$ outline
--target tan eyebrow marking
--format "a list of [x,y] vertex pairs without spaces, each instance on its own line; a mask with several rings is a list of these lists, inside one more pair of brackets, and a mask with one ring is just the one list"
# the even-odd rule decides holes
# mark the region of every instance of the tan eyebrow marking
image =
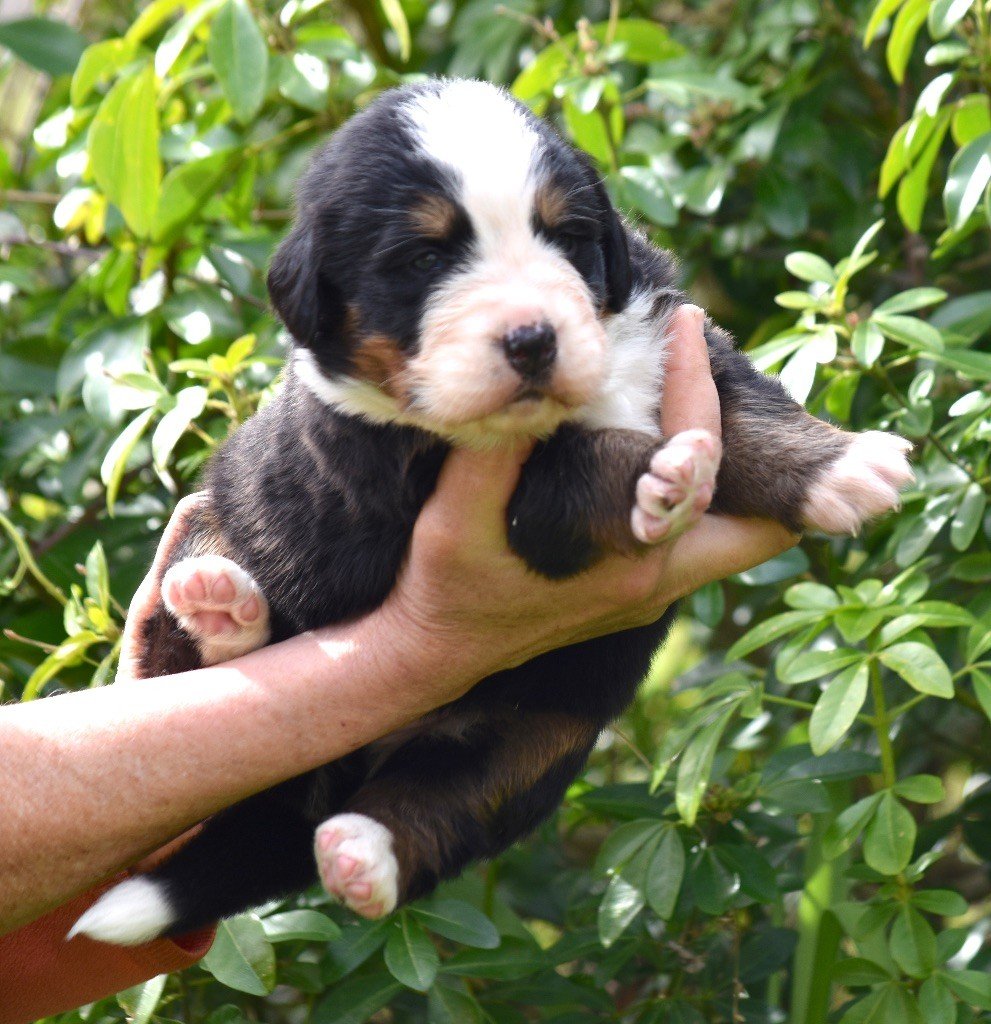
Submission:
[[454,227],[458,214],[457,209],[452,201],[442,196],[432,194],[428,194],[421,197],[410,210],[410,216],[416,229],[426,237],[440,239],[447,237]]
[[357,376],[372,383],[405,406],[408,402],[407,383],[405,378],[406,358],[396,340],[384,334],[375,334],[359,340],[352,355],[354,368]]
[[546,227],[555,227],[565,219],[568,211],[567,196],[560,188],[551,184],[545,184],[540,186],[536,194],[535,201],[536,211],[542,222]]

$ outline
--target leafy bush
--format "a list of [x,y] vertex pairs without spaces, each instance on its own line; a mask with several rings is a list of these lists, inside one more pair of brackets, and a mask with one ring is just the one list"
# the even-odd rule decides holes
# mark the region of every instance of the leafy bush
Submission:
[[348,1],[156,0],[144,7],[92,2],[79,29],[37,18],[1,25],[0,105],[8,122],[0,155],[1,216],[0,491],[1,666],[8,701],[110,681],[123,611],[164,520],[216,444],[263,401],[285,352],[263,292],[263,266],[287,219],[292,184],[310,149],[380,89],[421,72],[478,75],[504,82],[596,159],[617,201],[681,258],[696,298],[740,337],[761,369],[775,370],[812,410],[852,429],[892,428],[915,441],[918,480],[900,511],[855,540],[806,539],[798,550],[693,596],[631,713],[608,733],[555,821],[530,842],[384,922],[355,924],[317,893],[227,922],[203,966],[59,1018],[65,1024],[122,1020],[393,1022],[744,1022],[932,1024],[991,1020],[988,926],[991,791],[987,771],[991,702],[991,446],[991,252],[991,11],[985,0],[680,2],[576,5],[568,0]]

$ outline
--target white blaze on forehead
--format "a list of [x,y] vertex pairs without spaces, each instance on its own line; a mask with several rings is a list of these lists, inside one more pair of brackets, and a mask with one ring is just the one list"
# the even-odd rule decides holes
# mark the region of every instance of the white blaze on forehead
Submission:
[[443,83],[438,90],[419,93],[406,105],[405,110],[420,146],[432,159],[457,171],[462,190],[461,200],[480,234],[501,234],[506,230],[529,225],[534,189],[533,170],[539,144],[538,136],[524,114],[505,91],[482,81],[456,80]]

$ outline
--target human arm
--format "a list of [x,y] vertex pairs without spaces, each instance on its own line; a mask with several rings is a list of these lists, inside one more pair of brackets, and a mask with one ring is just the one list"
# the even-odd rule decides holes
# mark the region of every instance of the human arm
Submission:
[[[671,602],[705,582],[757,564],[795,543],[780,525],[708,517],[672,543],[655,548],[640,560],[613,555],[579,578],[553,583],[536,578],[505,545],[505,508],[528,450],[481,453],[454,451],[444,466],[438,486],[416,524],[409,557],[396,588],[381,608],[358,621],[327,627],[210,668],[0,709],[0,738],[7,780],[0,800],[0,932],[35,917],[130,863],[226,805],[355,749],[454,698],[484,676],[552,648],[656,619]],[[719,410],[697,317],[682,310],[669,359],[664,429],[668,436],[691,426],[718,431]]]

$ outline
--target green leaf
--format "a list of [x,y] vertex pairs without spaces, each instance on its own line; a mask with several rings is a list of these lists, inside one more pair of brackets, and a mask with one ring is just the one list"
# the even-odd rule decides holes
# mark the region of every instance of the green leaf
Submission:
[[105,612],[109,612],[110,602],[110,593],[109,570],[102,542],[97,541],[90,550],[85,562],[87,595]]
[[938,304],[946,299],[947,293],[940,289],[928,287],[918,287],[897,294],[886,300],[876,307],[876,312],[891,314],[908,312]]
[[982,971],[966,970],[951,971],[941,972],[939,976],[956,995],[964,1002],[984,1010],[991,1010],[991,974]]
[[949,334],[960,335],[967,344],[971,344],[991,329],[991,291],[983,291],[952,299],[936,310],[931,319],[932,325]]
[[685,874],[685,856],[683,843],[676,827],[672,825],[667,825],[647,868],[645,894],[648,905],[663,920],[669,920],[674,911]]
[[440,962],[436,947],[422,927],[409,912],[402,912],[395,923],[385,946],[384,961],[391,974],[404,985],[417,991],[426,992],[432,984],[439,970]]
[[779,614],[761,622],[750,630],[733,645],[726,654],[727,662],[737,660],[780,637],[793,632],[820,619],[822,614],[814,610],[802,610]]
[[959,101],[954,112],[951,129],[953,139],[959,147],[964,147],[975,139],[991,130],[991,99],[983,94],[972,94]]
[[192,218],[207,201],[216,194],[218,187],[226,176],[231,162],[236,154],[230,150],[221,150],[209,156],[177,166],[166,175],[162,183],[160,196],[151,232],[152,239],[156,242],[167,241]]
[[401,992],[402,988],[388,973],[381,972],[372,975],[350,980],[345,983],[334,986],[314,1010],[309,1018],[308,1024],[364,1024]]
[[865,31],[864,40],[864,45],[869,46],[886,20],[892,16],[906,0],[878,0],[872,12]]
[[169,976],[162,974],[143,983],[118,993],[116,998],[119,1005],[128,1014],[128,1024],[147,1024],[151,1019],[164,991]]
[[951,110],[942,109],[939,114],[925,145],[916,157],[911,167],[901,180],[897,194],[897,208],[903,223],[911,229],[917,231],[920,227],[927,197],[930,176],[952,118]]
[[928,1024],[957,1024],[956,1002],[949,988],[940,976],[936,975],[927,979],[919,989],[918,997],[920,1010]]
[[608,949],[641,911],[645,904],[645,895],[641,890],[631,884],[620,874],[615,874],[611,878],[598,909],[598,933],[602,945]]
[[934,0],[928,12],[928,28],[930,36],[935,40],[943,39],[962,19],[973,5],[973,0]]
[[886,48],[886,57],[888,66],[894,80],[900,84],[904,79],[906,67],[917,35],[926,19],[930,0],[908,0],[896,16]]
[[838,962],[833,969],[833,979],[835,983],[851,988],[864,987],[870,987],[892,981],[891,974],[879,965],[869,960],[856,957],[851,957]]
[[868,368],[874,365],[883,352],[884,346],[884,336],[877,326],[869,321],[861,321],[855,328],[851,340],[851,348],[855,357],[861,365]]
[[89,46],[83,52],[75,69],[70,88],[70,100],[75,108],[83,105],[96,85],[108,79],[130,61],[134,56],[134,47],[127,39],[108,39]]
[[987,495],[981,485],[975,482],[968,486],[951,522],[950,537],[952,546],[958,551],[966,551],[973,541],[981,524],[987,504]]
[[141,73],[118,81],[101,103],[90,127],[88,141],[91,169],[97,183],[111,201],[119,207],[129,227],[140,237],[146,237],[150,232],[157,206],[162,167],[158,154],[159,130],[155,74],[148,66]]
[[829,611],[838,607],[841,602],[835,591],[823,584],[804,581],[790,586],[784,596],[784,601],[788,606],[796,609]]
[[826,753],[846,734],[860,712],[866,697],[869,672],[866,662],[855,666],[851,666],[837,676],[829,683],[817,702],[811,716],[809,727],[810,742],[814,753],[818,755]]
[[428,999],[428,1024],[485,1024],[489,1019],[480,1005],[471,995],[443,984],[436,984],[431,988]]
[[274,950],[267,939],[262,925],[256,916],[248,914],[222,921],[217,927],[216,940],[200,964],[219,981],[231,988],[255,995],[266,995],[274,989],[276,981],[275,960]]
[[911,859],[917,831],[915,821],[909,812],[890,791],[884,791],[877,808],[866,828],[864,847],[864,857],[867,864],[883,875],[897,875],[905,869]]
[[976,697],[987,718],[991,721],[991,676],[976,669],[972,671],[972,681]]
[[238,121],[246,125],[256,114],[264,101],[268,82],[268,51],[265,39],[247,3],[243,0],[228,0],[212,21],[208,46],[208,55],[222,89]]
[[987,132],[969,143],[955,155],[950,165],[944,192],[944,202],[947,221],[952,228],[960,228],[976,209],[991,179],[991,132]]
[[912,905],[925,912],[948,917],[959,917],[967,913],[968,903],[960,894],[951,890],[937,889],[927,889],[914,892],[911,898]]
[[[175,24],[166,32],[156,51],[154,61],[154,69],[157,76],[164,80],[174,64],[200,25],[216,12],[226,0],[203,0],[196,4]],[[156,4],[145,11],[150,17]],[[169,9],[165,12],[164,17],[173,12]],[[170,9],[172,0],[165,0]],[[154,30],[154,26],[148,29],[149,34]],[[132,28],[138,29],[138,21]]]
[[903,906],[896,918],[891,932],[889,945],[892,958],[905,973],[915,978],[927,978],[934,972],[936,963],[936,943],[934,933],[922,914],[911,906]]
[[327,916],[315,910],[299,909],[275,914],[262,919],[261,923],[266,937],[270,942],[299,941],[329,942],[340,938],[342,934],[340,927]]
[[831,265],[821,257],[811,252],[797,251],[787,255],[785,259],[785,265],[789,272],[800,279],[809,282],[823,282],[829,284],[836,284],[836,275]]
[[921,693],[949,699],[953,697],[953,685],[950,670],[936,651],[924,644],[912,641],[896,644],[880,652],[878,656],[879,660]]
[[902,798],[916,803],[927,804],[937,803],[945,798],[945,793],[942,781],[938,776],[921,774],[907,777],[897,782],[893,788],[894,793]]
[[139,414],[118,436],[108,450],[101,465],[100,476],[107,489],[106,499],[108,512],[112,515],[120,485],[130,457],[155,412],[153,407]]
[[674,203],[666,184],[660,174],[647,167],[633,166],[624,166],[621,170],[624,192],[630,202],[654,223],[663,226],[672,226],[677,222],[678,216]]
[[426,928],[453,941],[478,948],[491,949],[498,947],[500,941],[498,929],[483,913],[463,901],[451,899],[437,899],[411,907],[411,911]]
[[779,666],[778,674],[782,682],[792,685],[813,680],[846,668],[856,662],[864,659],[864,652],[850,648],[839,648],[834,650],[818,650],[804,651],[789,661],[783,669]]
[[0,46],[6,47],[27,64],[54,77],[72,73],[87,45],[86,39],[66,23],[39,17],[29,17],[0,23]]
[[693,825],[708,782],[715,754],[719,743],[742,698],[738,698],[718,714],[716,719],[699,730],[685,749],[679,765],[675,793],[675,802],[679,813],[686,824]]
[[828,860],[833,860],[849,850],[873,817],[882,799],[882,793],[875,793],[860,800],[845,809],[829,824],[823,837],[823,855]]
[[175,397],[175,405],[162,417],[153,434],[151,444],[154,468],[163,474],[166,469],[166,463],[176,445],[194,419],[202,413],[208,397],[207,387],[193,386],[181,390]]
[[381,0],[382,9],[388,23],[395,33],[400,45],[400,57],[403,62],[409,60],[412,45],[409,24],[404,10],[400,0]]
[[444,961],[444,973],[457,976],[512,980],[528,977],[544,968],[545,960],[539,948],[534,943],[505,938],[497,949],[491,950],[465,949]]

